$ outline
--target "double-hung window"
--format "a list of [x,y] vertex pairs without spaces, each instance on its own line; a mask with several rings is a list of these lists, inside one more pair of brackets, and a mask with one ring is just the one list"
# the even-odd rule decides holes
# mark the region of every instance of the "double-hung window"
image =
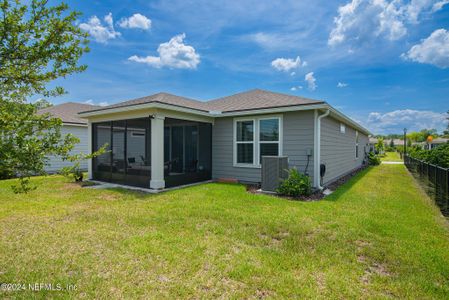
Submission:
[[239,164],[254,165],[254,155],[255,145],[254,147],[255,139],[255,120],[242,120],[236,122],[236,153],[237,151],[236,159],[236,163]]
[[235,133],[234,156],[234,163],[236,166],[259,167],[262,161],[262,156],[276,156],[281,155],[282,150],[281,121],[281,117],[276,116],[276,117],[271,116],[269,117],[257,117],[250,119],[236,119],[234,123]]
[[268,119],[262,119],[258,120],[259,124],[258,129],[259,127],[259,166],[262,161],[262,156],[278,156],[280,147],[279,142],[280,142],[279,137],[279,118],[272,118]]
[[359,133],[357,130],[355,133],[355,158],[358,159],[359,155]]

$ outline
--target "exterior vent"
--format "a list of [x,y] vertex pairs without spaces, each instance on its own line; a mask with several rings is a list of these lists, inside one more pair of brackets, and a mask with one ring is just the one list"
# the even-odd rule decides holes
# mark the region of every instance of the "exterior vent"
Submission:
[[284,156],[280,157],[281,156],[262,156],[262,178],[261,189],[264,191],[268,191],[275,192],[279,185],[282,180],[288,177],[288,157]]

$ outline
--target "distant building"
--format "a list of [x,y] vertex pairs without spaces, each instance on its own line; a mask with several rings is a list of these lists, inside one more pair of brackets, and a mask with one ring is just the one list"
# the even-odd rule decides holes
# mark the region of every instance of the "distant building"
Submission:
[[449,139],[447,138],[436,138],[431,141],[433,142],[427,143],[426,142],[428,149],[433,149],[443,144],[445,144],[449,142]]
[[[42,114],[47,113],[56,118],[62,119],[63,125],[60,132],[64,135],[70,133],[78,138],[81,141],[72,149],[72,154],[85,153],[89,153],[88,144],[88,130],[87,121],[78,116],[79,112],[91,109],[98,108],[98,107],[86,104],[68,102],[39,110],[37,114]],[[45,171],[49,173],[56,173],[64,167],[70,166],[73,164],[68,161],[63,161],[61,157],[56,157],[52,156],[48,158],[48,165],[45,167]],[[82,170],[87,171],[87,161],[82,161],[80,165]]]

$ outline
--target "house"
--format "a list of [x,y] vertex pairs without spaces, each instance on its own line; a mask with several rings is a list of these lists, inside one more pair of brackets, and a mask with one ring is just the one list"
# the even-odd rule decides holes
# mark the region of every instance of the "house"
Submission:
[[[87,121],[79,117],[78,113],[82,111],[89,110],[96,107],[91,105],[71,102],[60,104],[39,110],[37,114],[42,114],[47,113],[62,120],[63,124],[61,131],[63,135],[70,133],[78,138],[81,142],[77,143],[72,151],[73,154],[82,152],[83,153],[88,153],[88,132]],[[67,161],[63,161],[61,157],[52,156],[48,158],[48,164],[45,168],[45,172],[52,173],[58,172],[61,168],[72,165]],[[85,161],[80,164],[81,169],[87,171],[89,162]]]
[[384,144],[387,148],[388,147],[391,145],[391,141],[393,141],[393,145],[396,147],[397,146],[402,146],[403,148],[404,144],[404,140],[402,139],[386,139],[385,141],[384,139]]
[[432,141],[428,143],[426,148],[429,149],[433,149],[443,144],[445,144],[449,142],[449,140],[448,138],[444,138],[440,137],[438,138],[432,139]]
[[[204,102],[165,93],[161,93],[83,112],[78,116],[87,119],[89,149],[94,151],[108,142],[110,151],[89,162],[89,178],[97,180],[155,189],[159,189],[212,179],[227,178],[249,183],[261,182],[261,156],[287,156],[289,165],[310,176],[314,186],[320,188],[361,166],[368,150],[368,137],[369,131],[325,102],[284,94],[256,89],[217,99]],[[324,176],[320,176],[320,164],[325,165],[326,170]]]
[[369,142],[368,140],[369,146],[368,145],[369,150],[367,151],[372,152],[376,152],[376,147],[374,146],[378,143],[378,139],[373,137],[369,137]]

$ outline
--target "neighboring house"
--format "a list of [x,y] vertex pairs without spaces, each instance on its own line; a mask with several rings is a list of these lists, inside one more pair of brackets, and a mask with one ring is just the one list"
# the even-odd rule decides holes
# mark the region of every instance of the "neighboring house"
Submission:
[[[393,142],[394,146],[404,146],[404,140],[400,139],[393,139]],[[389,147],[391,143],[391,139],[387,139],[383,141],[385,142],[384,143],[385,147]]]
[[427,143],[428,150],[429,149],[433,149],[443,144],[445,144],[449,142],[449,139],[447,138],[443,138],[439,137],[441,138],[437,138],[433,139],[430,143]]
[[[68,102],[39,110],[38,114],[48,113],[54,117],[62,119],[63,125],[61,131],[63,135],[70,133],[79,138],[80,142],[76,144],[72,152],[73,154],[82,152],[83,153],[88,153],[88,143],[87,136],[88,138],[87,121],[79,117],[78,113],[82,111],[89,110],[97,107],[92,105],[70,102]],[[72,163],[63,160],[59,157],[49,157],[48,165],[45,167],[45,171],[49,173],[54,173],[58,171],[63,167],[72,165]],[[83,170],[87,170],[88,166],[87,161],[83,161],[80,165]]]
[[373,137],[369,137],[369,143],[368,141],[369,145],[369,150],[367,151],[372,152],[376,152],[376,147],[374,146],[378,143],[378,139]]
[[[213,179],[227,178],[245,182],[257,183],[261,181],[261,156],[288,156],[289,165],[310,176],[315,187],[328,184],[362,165],[368,148],[368,130],[344,115],[325,102],[261,90],[253,90],[205,102],[190,99],[165,93],[161,93],[83,112],[78,115],[88,120],[90,150],[94,151],[105,143],[109,144],[112,151],[89,161],[89,178],[97,180],[157,189]],[[320,163],[326,166],[325,176],[320,179]]]

